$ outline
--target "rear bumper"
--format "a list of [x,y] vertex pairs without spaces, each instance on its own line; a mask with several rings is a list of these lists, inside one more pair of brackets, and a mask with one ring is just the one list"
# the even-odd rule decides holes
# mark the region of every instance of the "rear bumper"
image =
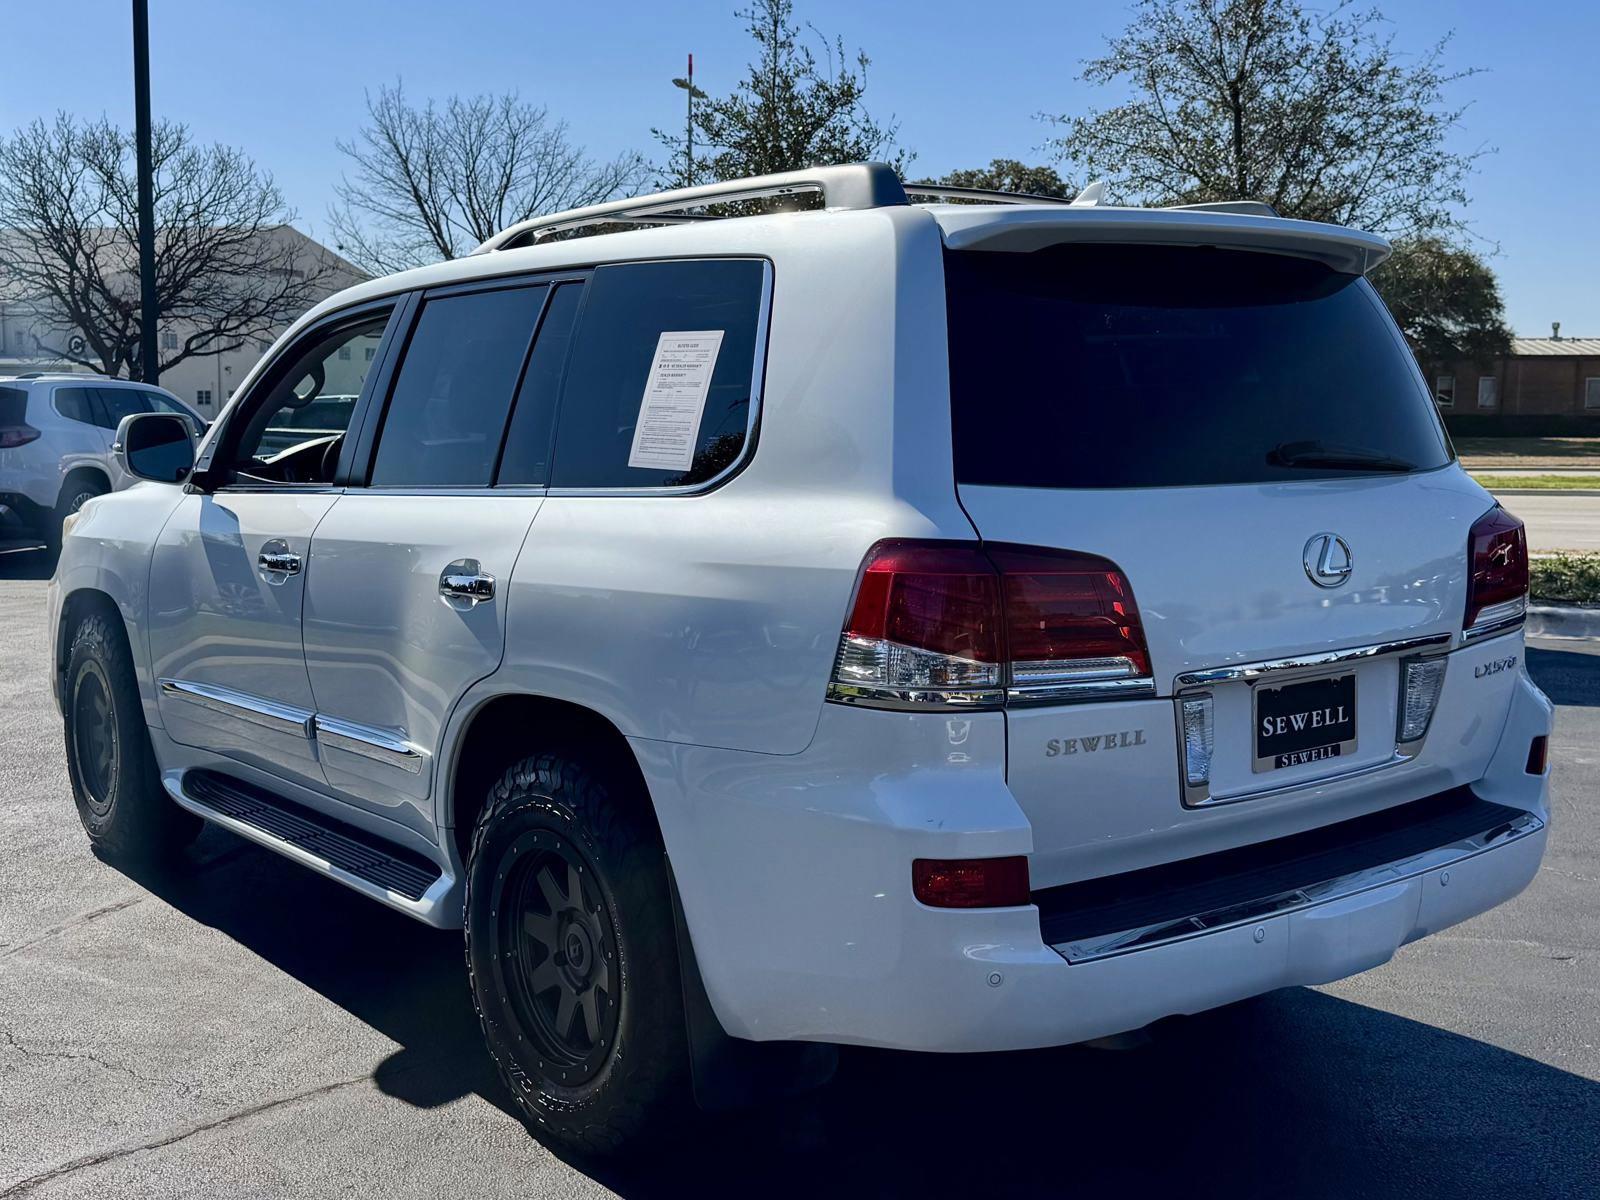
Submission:
[[915,857],[975,857],[1030,853],[1032,830],[1004,781],[1004,728],[987,713],[957,720],[894,713],[825,712],[811,749],[790,757],[751,755],[643,741],[634,744],[654,796],[710,1002],[728,1032],[744,1038],[815,1040],[929,1051],[992,1051],[1066,1044],[1134,1029],[1166,1016],[1196,1012],[1282,987],[1329,982],[1386,962],[1400,946],[1496,906],[1518,893],[1535,876],[1546,844],[1547,778],[1525,774],[1529,741],[1550,730],[1550,702],[1522,675],[1488,768],[1459,801],[1477,812],[1433,827],[1437,840],[1419,834],[1322,873],[1259,874],[1260,889],[1210,894],[1194,913],[1147,909],[1141,919],[1073,930],[1060,919],[1083,907],[1084,896],[1037,894],[1044,907],[960,911],[927,909],[910,896],[909,863]]

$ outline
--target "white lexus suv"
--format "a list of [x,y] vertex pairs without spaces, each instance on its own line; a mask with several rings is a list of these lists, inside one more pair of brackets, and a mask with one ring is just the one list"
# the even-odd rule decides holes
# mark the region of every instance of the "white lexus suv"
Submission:
[[471,256],[365,283],[319,304],[264,357],[197,449],[177,416],[128,416],[117,452],[147,483],[89,502],[72,520],[50,596],[55,675],[76,804],[91,838],[107,855],[170,855],[209,820],[429,925],[461,929],[482,1032],[527,1120],[542,1137],[596,1151],[668,1125],[689,1097],[720,1105],[823,1079],[837,1043],[958,1053],[1092,1040],[1283,987],[1332,981],[1387,961],[1401,945],[1506,901],[1534,878],[1546,841],[1549,704],[1523,669],[1524,528],[1461,470],[1408,348],[1364,276],[1388,251],[1382,239],[1241,204],[1150,210],[910,187],[871,163],[716,185],[539,218],[504,231]]

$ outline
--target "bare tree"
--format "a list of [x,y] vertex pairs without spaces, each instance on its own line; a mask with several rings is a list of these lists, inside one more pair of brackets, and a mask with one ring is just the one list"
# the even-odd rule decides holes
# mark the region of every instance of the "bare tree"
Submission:
[[630,152],[599,163],[571,141],[565,122],[552,120],[547,109],[523,102],[516,93],[410,104],[399,82],[367,97],[368,121],[354,141],[337,143],[353,167],[335,188],[338,200],[329,215],[341,251],[368,269],[383,273],[463,255],[510,224],[547,212],[601,202],[636,189],[649,177],[642,157]]
[[[132,135],[104,120],[84,124],[63,113],[52,122],[37,121],[0,141],[0,271],[14,293],[42,301],[43,327],[55,343],[42,346],[54,356],[112,375],[142,378],[140,292],[137,265],[137,194]],[[179,335],[174,348],[163,350],[159,368],[165,370],[187,359],[221,354],[270,335],[328,290],[328,281],[346,265],[308,249],[309,242],[284,227],[293,216],[272,178],[235,147],[196,145],[183,125],[159,121],[153,131],[157,296],[161,324]]]

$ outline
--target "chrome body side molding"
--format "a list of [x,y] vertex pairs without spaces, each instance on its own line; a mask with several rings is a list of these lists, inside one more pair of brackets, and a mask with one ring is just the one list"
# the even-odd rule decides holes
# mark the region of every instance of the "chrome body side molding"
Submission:
[[427,757],[420,748],[405,739],[403,731],[370,727],[317,714],[313,719],[316,740],[321,745],[346,751],[390,767],[395,767],[413,775],[421,773]]
[[281,734],[297,735],[309,740],[312,736],[313,712],[216,685],[202,684],[163,677],[159,682],[162,695],[182,700],[214,713],[244,721]]

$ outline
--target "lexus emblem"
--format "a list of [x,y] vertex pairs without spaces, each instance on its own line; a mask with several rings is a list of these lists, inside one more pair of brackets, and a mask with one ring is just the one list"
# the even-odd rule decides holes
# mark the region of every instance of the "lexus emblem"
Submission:
[[1321,532],[1312,536],[1305,545],[1303,556],[1303,564],[1307,575],[1316,586],[1326,588],[1337,588],[1347,581],[1353,569],[1353,559],[1347,543],[1339,536],[1330,532]]

